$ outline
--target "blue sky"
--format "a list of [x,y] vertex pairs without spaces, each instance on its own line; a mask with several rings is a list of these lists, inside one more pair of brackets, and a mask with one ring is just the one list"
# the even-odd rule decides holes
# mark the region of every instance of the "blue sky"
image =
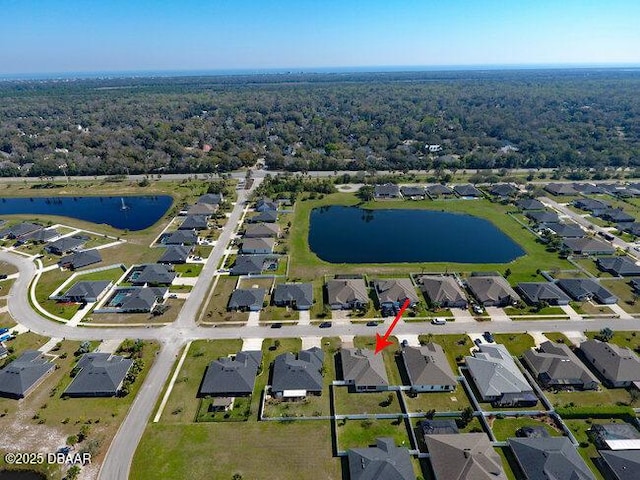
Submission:
[[2,23],[0,30],[0,74],[56,72],[302,68],[325,67],[547,64],[640,64],[640,0],[634,0],[357,0],[82,0],[0,0]]

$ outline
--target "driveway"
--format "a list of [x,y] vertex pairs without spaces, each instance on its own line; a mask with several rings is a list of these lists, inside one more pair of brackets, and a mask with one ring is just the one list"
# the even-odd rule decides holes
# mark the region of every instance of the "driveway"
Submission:
[[537,347],[542,343],[543,343],[549,340],[542,332],[536,331],[528,331],[529,335],[533,338],[536,348]]
[[498,307],[486,307],[486,312],[491,317],[491,321],[500,322],[511,322],[510,316],[506,315],[503,309]]
[[569,320],[582,320],[582,316],[575,311],[570,305],[563,305],[559,307],[563,310],[563,312],[569,316]]
[[304,311],[299,311],[299,318],[298,325],[304,326],[305,325],[310,325],[310,311],[308,310],[302,310]]
[[614,304],[610,305],[606,305],[617,314],[620,315],[620,318],[625,319],[630,319],[634,318],[634,317],[625,311],[621,306],[617,304]]
[[454,318],[456,323],[475,323],[475,319],[473,315],[466,309],[457,308],[453,308],[450,310]]
[[248,323],[247,321],[247,326],[258,326],[259,324],[259,319],[260,313],[258,310],[257,312],[253,311],[249,312]]

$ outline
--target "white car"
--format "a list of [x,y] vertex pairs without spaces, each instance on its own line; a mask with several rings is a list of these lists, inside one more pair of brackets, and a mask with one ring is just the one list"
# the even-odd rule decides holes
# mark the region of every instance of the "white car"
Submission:
[[446,320],[441,318],[435,318],[431,320],[431,323],[435,325],[446,325]]

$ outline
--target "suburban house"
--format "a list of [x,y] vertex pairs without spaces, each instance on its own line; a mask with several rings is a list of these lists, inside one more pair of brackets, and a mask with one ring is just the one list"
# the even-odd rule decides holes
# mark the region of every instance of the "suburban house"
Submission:
[[272,300],[275,305],[281,307],[290,307],[299,310],[309,310],[313,304],[313,287],[312,283],[286,283],[277,285],[272,295]]
[[259,274],[265,270],[276,270],[278,261],[277,257],[268,255],[238,255],[230,271],[232,275],[246,275]]
[[599,451],[602,460],[601,465],[608,475],[604,478],[610,478],[613,480],[637,480],[638,473],[640,470],[640,450],[620,450],[616,451],[604,450]]
[[203,215],[188,215],[178,227],[178,230],[205,230],[209,228],[207,217]]
[[381,309],[398,309],[402,307],[407,298],[410,302],[410,306],[413,306],[419,302],[418,295],[414,286],[409,278],[402,278],[398,279],[392,279],[376,280],[373,282],[379,303]]
[[503,469],[501,458],[492,445],[486,433],[465,433],[463,434],[447,434],[425,435],[425,441],[434,475],[436,480],[508,480]]
[[186,263],[193,250],[193,247],[185,245],[169,245],[166,249],[162,256],[159,258],[158,263],[173,264],[182,264]]
[[640,223],[636,222],[631,222],[629,223],[625,223],[617,225],[618,230],[623,231],[621,232],[626,232],[634,236],[640,236]]
[[580,238],[585,236],[585,231],[576,225],[570,225],[562,223],[549,223],[544,225],[545,229],[558,236],[564,238]]
[[544,210],[545,206],[539,200],[531,198],[525,198],[518,201],[516,205],[519,209],[524,211],[539,210]]
[[472,356],[464,357],[469,372],[483,401],[491,403],[495,407],[535,406],[538,400],[531,387],[504,345],[492,343],[482,343]]
[[427,419],[419,422],[419,427],[423,437],[427,435],[459,434],[459,429],[454,419]]
[[598,389],[600,382],[578,358],[566,344],[547,341],[540,344],[538,348],[525,351],[522,357],[524,362],[528,367],[542,386],[548,388],[572,388],[582,390],[594,390]]
[[417,278],[417,282],[431,307],[456,308],[466,308],[468,303],[467,299],[464,292],[454,277],[450,276],[441,276],[422,275]]
[[74,370],[76,373],[71,383],[64,392],[62,396],[77,397],[109,397],[116,396],[120,391],[127,374],[134,362],[133,360],[108,353],[86,353],[78,362]]
[[249,238],[243,239],[240,251],[243,254],[269,254],[273,253],[275,242],[275,238],[266,238],[261,237],[257,238]]
[[55,300],[66,302],[85,303],[98,302],[108,291],[111,286],[113,285],[111,281],[78,281],[62,295],[54,297],[52,296],[48,297]]
[[194,230],[186,231],[188,230],[178,230],[167,235],[163,238],[162,243],[166,245],[188,245],[186,246],[196,245],[198,242],[198,233]]
[[55,364],[51,362],[39,351],[28,350],[0,371],[0,397],[5,397],[17,399],[25,398],[51,373],[55,370]]
[[618,297],[614,295],[601,285],[595,279],[560,279],[556,281],[556,285],[560,287],[564,291],[574,300],[579,301],[587,301],[593,299],[602,304],[614,304],[618,301]]
[[611,208],[598,212],[597,216],[607,221],[615,223],[621,223],[634,222],[635,218],[631,215],[628,214],[621,209]]
[[202,204],[219,205],[223,200],[223,193],[208,193],[202,195],[197,199],[196,204]]
[[75,252],[67,256],[61,258],[58,264],[61,268],[66,268],[72,270],[76,270],[102,261],[102,258],[98,250],[94,249]]
[[257,215],[252,217],[248,219],[248,222],[253,223],[276,223],[278,215],[276,210],[268,210],[263,212],[262,212]]
[[258,212],[262,212],[270,210],[275,211],[277,211],[277,205],[274,201],[267,197],[260,198],[257,202],[255,209]]
[[584,237],[580,238],[567,238],[563,240],[563,247],[572,253],[582,255],[611,255],[615,253],[616,249],[610,244],[601,240],[591,237]]
[[573,203],[575,207],[586,211],[590,211],[605,210],[610,208],[610,204],[604,201],[587,198],[582,198],[577,200]]
[[137,286],[140,285],[156,286],[161,285],[170,285],[176,277],[176,273],[171,266],[163,264],[144,264],[142,265],[134,266],[128,276],[127,281]]
[[262,351],[241,351],[231,357],[222,357],[217,360],[213,361],[208,365],[199,389],[199,396],[220,396],[225,397],[248,396],[252,394],[254,388],[256,376],[262,361]]
[[485,306],[496,306],[501,307],[511,305],[520,301],[520,297],[513,289],[505,278],[501,276],[483,275],[472,276],[466,279],[469,288],[476,299]]
[[560,223],[560,220],[558,214],[551,211],[545,210],[543,211],[526,211],[524,215],[537,224],[545,223]]
[[553,283],[549,282],[524,282],[517,285],[516,289],[522,296],[529,305],[537,305],[542,302],[546,302],[550,305],[568,305],[571,299],[557,286]]
[[375,447],[348,449],[347,454],[350,480],[415,480],[415,475],[408,449],[404,447],[397,447],[393,438],[377,438]]
[[43,229],[43,225],[27,222],[21,222],[10,227],[0,232],[0,237],[6,237],[10,239],[20,239],[29,235],[39,230]]
[[454,391],[457,385],[457,380],[451,368],[443,349],[439,344],[433,343],[428,343],[419,347],[412,347],[408,346],[403,348],[401,353],[406,372],[413,392],[425,392]]
[[35,243],[44,243],[49,241],[60,236],[60,233],[54,228],[48,228],[44,229],[37,230],[27,235],[22,238],[23,241],[29,241]]
[[401,197],[401,193],[398,185],[389,183],[382,185],[374,185],[374,198],[378,199],[399,198]]
[[342,376],[344,381],[357,392],[362,392],[381,391],[388,390],[389,383],[382,355],[375,355],[373,350],[362,349],[342,348],[339,355],[342,371]]
[[600,186],[595,184],[589,183],[573,183],[573,188],[578,192],[588,195],[603,194],[607,192]]
[[628,423],[610,423],[608,424],[593,424],[587,432],[588,436],[591,438],[598,449],[621,450],[640,450],[640,432],[632,425]]
[[496,196],[502,198],[508,198],[515,195],[519,193],[519,189],[513,185],[504,183],[505,184],[496,184],[491,187],[489,191],[491,195]]
[[578,193],[571,184],[561,183],[552,183],[545,185],[544,189],[553,195],[575,195]]
[[337,278],[328,281],[326,285],[328,302],[332,310],[343,309],[358,309],[365,308],[369,302],[368,291],[363,278]]
[[585,360],[604,378],[607,385],[614,388],[627,387],[640,380],[640,359],[631,348],[625,348],[612,343],[608,343],[597,340],[588,340],[580,344],[580,349],[583,354]]
[[45,251],[52,254],[61,255],[81,249],[89,239],[88,237],[80,235],[73,235],[60,238],[48,244],[44,247]]
[[520,469],[528,480],[595,480],[595,477],[578,452],[575,447],[567,437],[552,437],[548,438],[509,438],[508,443]]
[[231,296],[228,305],[228,310],[253,311],[260,311],[263,307],[264,301],[266,294],[266,289],[262,288],[249,288],[245,289],[236,289]]
[[244,238],[271,238],[269,237],[278,238],[280,235],[280,227],[276,224],[258,223],[256,224],[251,224],[247,226],[244,234]]
[[310,349],[300,351],[297,356],[292,353],[285,353],[276,357],[273,367],[272,378],[271,392],[276,398],[293,399],[306,397],[308,395],[321,395],[323,387],[323,377],[321,372],[323,368],[324,354],[322,350],[316,346]]
[[454,191],[450,188],[445,185],[439,184],[434,184],[426,187],[425,190],[428,196],[432,198],[436,198],[442,196],[454,196]]
[[425,191],[424,187],[408,186],[401,186],[400,190],[404,198],[408,198],[412,200],[419,200],[424,199],[425,195]]
[[596,263],[597,267],[601,270],[609,273],[615,276],[640,276],[640,266],[639,266],[627,256],[614,256],[610,257],[601,257],[597,258]]
[[134,286],[130,287],[117,287],[109,300],[101,307],[94,312],[99,313],[150,313],[156,306],[164,301],[168,294],[168,288],[164,287],[149,287]]
[[187,218],[191,216],[197,216],[204,217],[206,221],[206,219],[214,214],[218,209],[218,205],[211,204],[207,203],[197,203],[189,207],[187,211]]
[[461,197],[473,197],[475,198],[482,197],[482,192],[474,186],[470,184],[464,185],[457,185],[453,187],[454,192]]

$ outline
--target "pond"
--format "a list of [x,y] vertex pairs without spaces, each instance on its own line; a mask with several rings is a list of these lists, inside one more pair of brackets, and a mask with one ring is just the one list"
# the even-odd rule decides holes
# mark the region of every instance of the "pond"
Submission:
[[36,197],[0,198],[0,214],[53,215],[69,217],[99,224],[106,224],[119,229],[127,229],[131,231],[141,230],[149,227],[158,221],[166,212],[172,204],[172,197],[167,195],[158,196],[98,196],[76,197]]
[[310,218],[309,244],[312,251],[323,260],[334,263],[396,263],[411,262],[504,263],[514,260],[525,253],[521,247],[488,220],[468,215],[437,211],[405,209],[367,210],[356,207],[331,206],[313,209]]

